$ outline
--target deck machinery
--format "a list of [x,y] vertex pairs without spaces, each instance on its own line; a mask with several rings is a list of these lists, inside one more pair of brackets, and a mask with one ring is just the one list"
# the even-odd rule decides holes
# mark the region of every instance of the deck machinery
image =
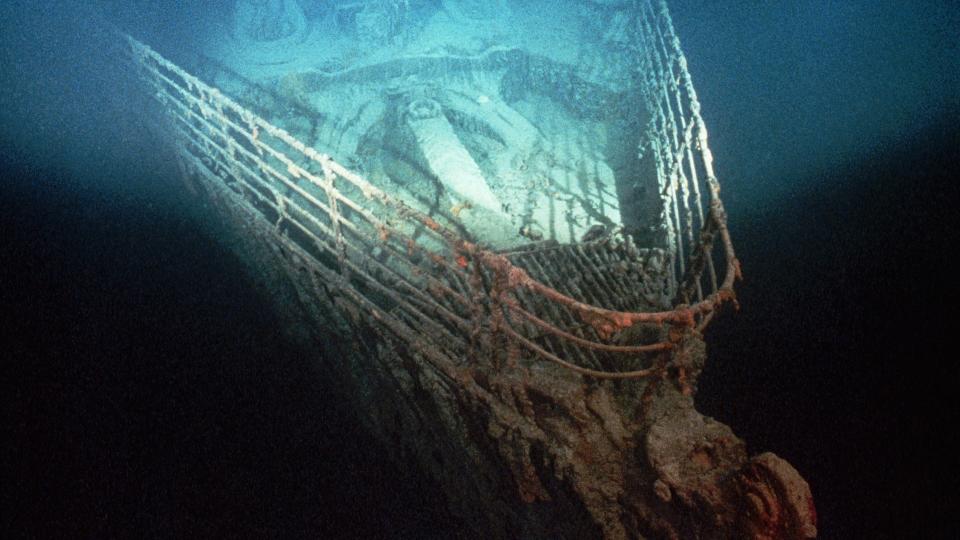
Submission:
[[543,2],[444,0],[317,2],[238,0],[231,18],[211,34],[187,71],[125,33],[118,34],[119,56],[131,66],[150,106],[145,108],[176,155],[187,187],[218,210],[231,243],[281,309],[292,333],[317,350],[322,371],[344,389],[370,432],[384,442],[398,463],[414,463],[436,481],[467,537],[811,538],[817,534],[809,487],[789,464],[770,453],[751,458],[729,428],[694,411],[692,395],[706,355],[701,332],[718,310],[735,302],[733,287],[739,273],[696,93],[665,2],[654,0]]

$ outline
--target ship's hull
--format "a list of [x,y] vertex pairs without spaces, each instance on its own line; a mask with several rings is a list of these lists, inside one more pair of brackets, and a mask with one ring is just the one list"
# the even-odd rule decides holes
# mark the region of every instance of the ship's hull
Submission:
[[[769,453],[749,459],[744,445],[727,426],[698,414],[693,405],[696,381],[707,356],[700,332],[722,306],[732,303],[738,270],[695,93],[664,5],[642,1],[639,32],[649,50],[640,65],[649,71],[638,92],[647,114],[635,170],[649,171],[655,239],[641,247],[628,229],[546,239],[515,238],[502,247],[479,241],[457,223],[465,207],[448,209],[404,198],[332,159],[129,37],[119,36],[122,51],[147,90],[144,115],[154,119],[178,159],[186,186],[211,206],[224,222],[223,235],[276,303],[290,333],[307,350],[317,350],[317,369],[343,390],[365,425],[400,463],[413,462],[437,481],[450,512],[461,520],[463,537],[517,538],[811,538],[817,533],[809,488],[790,465]],[[454,128],[474,125],[478,133],[508,133],[507,127],[466,121],[461,113],[469,105],[420,96],[407,103],[396,123],[419,153],[417,161],[453,193],[458,186],[475,190],[484,172],[469,139]],[[470,192],[479,201],[498,193]],[[473,180],[462,184],[464,168]]]

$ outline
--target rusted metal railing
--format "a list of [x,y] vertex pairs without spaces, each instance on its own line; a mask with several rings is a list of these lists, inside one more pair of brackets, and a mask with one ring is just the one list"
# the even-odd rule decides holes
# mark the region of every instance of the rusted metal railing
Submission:
[[[129,36],[121,35],[122,49],[163,109],[183,161],[206,185],[248,212],[317,282],[345,297],[373,320],[414,345],[445,353],[448,357],[465,358],[481,347],[493,351],[504,338],[515,356],[545,359],[583,375],[605,379],[646,377],[664,368],[650,357],[676,347],[685,331],[701,330],[721,305],[734,299],[733,284],[739,273],[707,141],[707,133],[684,57],[664,3],[638,0],[636,34],[640,87],[650,118],[640,152],[654,156],[663,205],[662,219],[668,250],[638,249],[625,241],[554,247],[551,257],[539,257],[536,249],[520,254],[496,253],[463,239],[459,234],[265,120]],[[624,338],[639,324],[664,329],[646,342]],[[674,298],[668,310],[655,298],[659,289]],[[578,274],[580,284],[564,285],[564,274]]]

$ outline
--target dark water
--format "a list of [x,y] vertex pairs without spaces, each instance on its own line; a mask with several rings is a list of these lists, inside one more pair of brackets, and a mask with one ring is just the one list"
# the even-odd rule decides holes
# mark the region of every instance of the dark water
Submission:
[[[97,38],[44,4],[10,2],[4,5],[0,41],[0,328],[3,346],[2,521],[3,537],[275,536],[286,537],[419,537],[450,532],[429,485],[413,471],[389,466],[379,447],[364,437],[305,354],[284,342],[267,300],[254,291],[235,258],[212,237],[202,209],[180,195],[168,163],[151,151],[150,140],[124,112],[95,53]],[[811,483],[819,505],[823,538],[921,538],[957,536],[958,452],[950,438],[958,419],[954,393],[960,382],[951,345],[958,288],[949,259],[955,249],[958,153],[955,12],[939,3],[776,3],[764,8],[741,3],[676,2],[674,12],[706,111],[746,279],[741,287],[742,312],[719,319],[710,331],[711,359],[698,398],[702,410],[730,424],[755,452],[771,450],[790,460]],[[178,9],[141,8],[143,34],[181,44],[192,29]],[[182,7],[196,26],[214,8]]]
[[953,538],[960,534],[958,455],[951,428],[959,418],[954,396],[960,377],[951,342],[957,287],[950,255],[957,245],[957,166],[960,161],[960,69],[957,32],[960,11],[948,2],[711,2],[673,2],[675,20],[702,99],[745,280],[739,287],[742,312],[720,320],[710,330],[711,358],[697,399],[703,411],[729,423],[754,451],[771,450],[790,460],[812,484],[824,538]]
[[322,378],[312,356],[285,343],[267,298],[257,295],[236,259],[202,231],[203,222],[174,214],[174,209],[122,193],[82,192],[70,185],[78,179],[56,170],[30,170],[6,163],[2,172],[8,181],[60,184],[39,189],[7,188],[0,206],[2,311],[6,341],[4,347],[4,537],[121,538],[149,535],[181,537],[414,537],[440,523],[431,489],[416,476],[385,463],[384,450],[355,429],[355,417]]
[[946,254],[958,244],[954,206],[960,198],[954,169],[960,158],[960,132],[953,125],[929,127],[901,146],[860,158],[815,178],[832,186],[800,193],[772,211],[743,212],[732,221],[746,277],[740,288],[741,313],[719,320],[708,334],[711,355],[698,398],[703,411],[732,425],[753,451],[772,449],[801,470],[814,489],[825,538],[929,538],[957,530],[957,455],[951,427],[960,420],[953,396],[960,380],[950,337],[955,324],[949,306],[959,298]]

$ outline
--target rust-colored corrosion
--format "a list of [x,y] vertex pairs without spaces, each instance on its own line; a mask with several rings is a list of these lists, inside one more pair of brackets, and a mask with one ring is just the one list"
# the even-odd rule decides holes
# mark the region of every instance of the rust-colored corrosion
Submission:
[[[663,217],[672,241],[653,257],[610,244],[598,253],[593,245],[580,244],[562,253],[574,270],[600,279],[572,281],[535,261],[549,249],[537,242],[522,247],[529,260],[466,241],[446,215],[424,213],[239,105],[131,38],[124,41],[152,95],[164,104],[182,157],[234,211],[250,220],[244,229],[281,253],[276,261],[294,282],[306,274],[316,296],[300,301],[308,310],[312,301],[331,307],[356,352],[367,345],[362,359],[342,370],[342,383],[364,370],[357,397],[373,395],[376,405],[357,408],[376,416],[382,402],[399,396],[399,403],[379,426],[394,425],[399,438],[437,430],[452,441],[444,456],[471,455],[467,468],[442,471],[446,478],[461,482],[446,491],[453,499],[488,478],[474,466],[494,463],[509,500],[527,502],[517,520],[531,524],[533,515],[571,496],[603,537],[802,539],[816,535],[816,517],[808,486],[787,463],[767,454],[748,460],[745,447],[728,428],[695,412],[692,397],[705,354],[700,333],[724,304],[736,306],[735,281],[741,277],[695,96],[662,3],[641,2],[647,19],[664,23],[640,29],[668,63],[644,66],[660,78],[664,96],[684,88],[689,102],[678,122],[666,118],[675,112],[649,96],[647,107],[661,113],[657,146],[663,192],[678,191]],[[360,343],[358,331],[373,332],[376,343]],[[665,135],[670,128],[678,131],[678,144]],[[634,278],[626,279],[619,269],[636,269]],[[710,206],[698,208],[700,192]],[[408,415],[401,427],[393,414]],[[454,219],[466,207],[450,209]],[[420,463],[435,463],[432,453]],[[381,383],[388,392],[371,391]]]

